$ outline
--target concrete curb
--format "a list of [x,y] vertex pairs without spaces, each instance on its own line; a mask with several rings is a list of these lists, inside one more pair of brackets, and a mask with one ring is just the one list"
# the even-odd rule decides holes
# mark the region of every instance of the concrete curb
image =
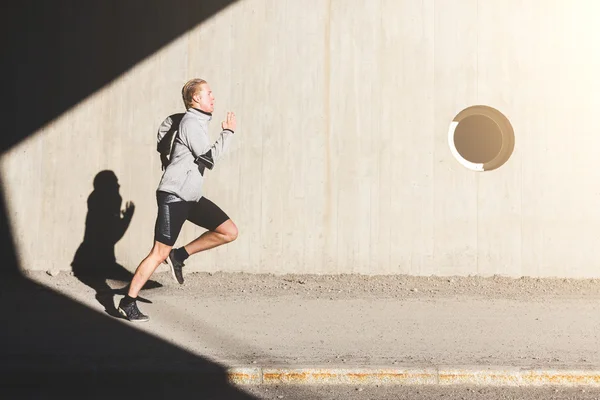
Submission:
[[595,386],[600,387],[600,369],[592,370],[569,370],[531,369],[508,367],[471,367],[449,368],[440,366],[428,368],[271,368],[264,367],[232,368],[227,369],[228,379],[231,383],[241,385],[271,384],[284,385],[321,384],[394,385],[460,385],[483,386]]

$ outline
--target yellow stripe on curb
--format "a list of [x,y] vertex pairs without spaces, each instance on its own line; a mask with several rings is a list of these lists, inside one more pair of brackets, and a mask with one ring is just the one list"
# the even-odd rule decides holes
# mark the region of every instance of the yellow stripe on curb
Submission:
[[432,369],[428,370],[424,369],[418,370],[378,369],[277,369],[263,369],[263,384],[271,384],[275,383],[280,384],[404,384],[408,385],[423,384],[434,384],[437,380],[437,371]]
[[587,385],[600,386],[600,372],[591,373],[593,374],[578,371],[574,371],[573,373],[558,372],[548,373],[533,373],[524,375],[523,380],[531,384],[543,384],[562,385],[566,384],[573,385]]
[[362,368],[343,369],[339,368],[230,368],[227,373],[230,383],[241,385],[274,384],[286,385],[319,384],[397,385],[460,385],[483,386],[540,386],[547,385],[570,386],[600,386],[600,370],[587,371],[575,370],[530,370],[506,367],[458,368],[435,368],[414,369]]
[[243,385],[262,384],[262,372],[260,368],[230,368],[227,372],[227,377],[228,381],[234,384]]

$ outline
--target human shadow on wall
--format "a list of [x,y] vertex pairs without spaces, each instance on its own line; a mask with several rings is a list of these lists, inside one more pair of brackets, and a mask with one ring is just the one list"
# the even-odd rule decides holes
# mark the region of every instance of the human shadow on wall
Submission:
[[[77,250],[71,265],[74,275],[82,282],[96,291],[96,299],[105,307],[105,311],[112,316],[120,317],[114,305],[114,294],[124,294],[128,287],[113,289],[108,285],[107,280],[114,280],[129,283],[133,277],[132,273],[117,262],[115,254],[115,245],[123,237],[129,226],[133,216],[135,208],[133,202],[127,202],[123,211],[122,208],[122,198],[119,192],[120,185],[114,172],[110,170],[103,170],[96,175],[93,182],[93,190],[87,201],[88,210],[86,218],[84,238]],[[144,289],[149,289],[163,286],[156,282],[151,280],[145,284]]]

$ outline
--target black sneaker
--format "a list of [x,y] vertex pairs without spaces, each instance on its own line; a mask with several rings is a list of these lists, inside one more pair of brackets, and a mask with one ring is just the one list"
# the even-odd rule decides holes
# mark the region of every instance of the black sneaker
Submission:
[[175,251],[173,248],[170,253],[166,260],[171,270],[173,278],[180,284],[184,284],[184,280],[182,270],[184,263],[179,261],[175,256]]
[[119,313],[127,319],[132,322],[145,322],[149,320],[149,317],[145,315],[138,309],[135,301],[127,305],[123,305],[122,301],[120,301],[118,309]]

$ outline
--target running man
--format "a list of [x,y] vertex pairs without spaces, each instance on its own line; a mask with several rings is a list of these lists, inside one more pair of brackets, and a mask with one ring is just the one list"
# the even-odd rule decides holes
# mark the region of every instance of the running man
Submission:
[[[208,83],[201,79],[192,79],[186,83],[182,89],[182,97],[187,111],[181,119],[172,147],[168,164],[164,171],[156,192],[158,208],[153,247],[148,255],[139,265],[132,279],[128,293],[119,303],[118,310],[124,317],[133,322],[149,321],[149,317],[141,313],[136,304],[136,299],[139,292],[159,265],[164,262],[168,264],[174,277],[180,285],[184,283],[183,272],[184,262],[190,255],[234,241],[238,235],[238,229],[228,215],[215,204],[201,194],[206,169],[210,170],[226,151],[233,137],[236,126],[235,114],[228,111],[226,120],[222,122],[222,131],[214,144],[209,145],[208,126],[214,110],[214,95]],[[195,240],[180,248],[172,249],[186,219],[207,230]],[[159,128],[159,142],[162,135]]]

